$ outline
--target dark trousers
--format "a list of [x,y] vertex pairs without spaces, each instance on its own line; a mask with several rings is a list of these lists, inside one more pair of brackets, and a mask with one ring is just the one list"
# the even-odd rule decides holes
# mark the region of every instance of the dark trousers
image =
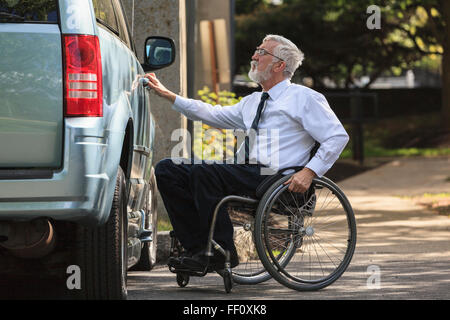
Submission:
[[[260,174],[261,165],[253,164],[208,164],[204,162],[200,164],[192,164],[192,160],[186,160],[181,164],[176,164],[170,159],[165,159],[156,164],[155,171],[157,185],[172,224],[175,234],[185,249],[195,251],[200,251],[206,247],[211,222],[214,210],[219,201],[228,195],[247,195],[255,198],[255,188],[268,176]],[[225,206],[221,207],[218,213],[214,235],[214,240],[220,244],[223,248],[231,250],[234,246],[233,237],[233,227]]]

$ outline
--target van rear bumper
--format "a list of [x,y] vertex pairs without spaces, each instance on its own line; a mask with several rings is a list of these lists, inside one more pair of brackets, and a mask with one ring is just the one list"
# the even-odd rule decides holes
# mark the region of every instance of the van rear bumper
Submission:
[[123,132],[115,132],[103,129],[104,118],[66,118],[65,123],[64,151],[63,168],[58,171],[53,171],[52,177],[42,178],[5,177],[0,180],[0,220],[27,220],[40,217],[45,217],[57,220],[73,221],[88,225],[96,225],[103,224],[108,218],[112,203],[116,177],[119,164],[123,137]]

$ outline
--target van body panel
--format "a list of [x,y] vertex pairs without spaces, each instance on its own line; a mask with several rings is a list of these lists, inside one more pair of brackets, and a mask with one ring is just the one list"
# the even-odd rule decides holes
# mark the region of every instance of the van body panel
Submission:
[[[130,211],[137,211],[141,209],[143,205],[143,195],[148,186],[148,179],[145,179],[146,172],[151,165],[151,160],[150,153],[152,123],[150,119],[150,105],[147,93],[141,82],[144,72],[133,52],[116,36],[112,34],[101,26],[97,26],[102,54],[103,78],[104,88],[103,92],[104,104],[104,115],[105,123],[112,130],[120,125],[120,130],[125,130],[127,123],[123,123],[123,115],[119,115],[113,108],[119,105],[124,109],[128,108],[129,112],[129,118],[133,123],[133,129],[132,164],[130,176],[129,202],[128,207]],[[122,90],[116,90],[118,85]]]
[[74,34],[97,35],[97,28],[96,21],[92,4],[91,0],[59,0],[60,18],[60,22],[61,32],[64,34]]

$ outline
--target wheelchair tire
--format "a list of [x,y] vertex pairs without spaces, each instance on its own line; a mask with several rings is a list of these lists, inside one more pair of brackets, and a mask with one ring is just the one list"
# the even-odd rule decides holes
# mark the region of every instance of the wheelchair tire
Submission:
[[178,285],[182,288],[187,286],[189,282],[190,278],[190,276],[186,274],[182,273],[177,273],[176,276],[176,280]]
[[[352,258],[356,244],[356,223],[353,211],[348,200],[342,191],[330,180],[324,177],[314,179],[310,189],[303,194],[293,193],[288,190],[288,186],[282,185],[293,174],[288,174],[272,185],[263,196],[258,206],[255,222],[255,243],[260,260],[269,274],[281,284],[289,288],[300,291],[319,290],[333,283],[344,273]],[[284,251],[286,256],[284,263],[280,255]],[[294,248],[283,248],[288,244]]]
[[260,272],[256,272],[245,274],[241,272],[237,272],[233,271],[232,274],[233,281],[238,284],[245,285],[249,285],[258,284],[266,281],[270,279],[271,275],[264,269],[260,269],[262,270]]

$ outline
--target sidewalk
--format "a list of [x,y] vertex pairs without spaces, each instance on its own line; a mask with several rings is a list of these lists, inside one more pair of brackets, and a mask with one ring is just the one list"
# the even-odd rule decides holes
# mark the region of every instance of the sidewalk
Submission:
[[[273,280],[254,286],[236,286],[231,295],[227,295],[225,299],[450,299],[450,216],[437,213],[415,203],[413,197],[427,194],[450,193],[450,156],[437,158],[401,158],[338,183],[349,199],[354,209],[358,227],[357,247],[351,264],[342,277],[332,285],[317,292],[297,292],[283,287]],[[129,278],[130,298],[173,299],[210,299],[223,298],[223,283],[220,277],[212,275],[199,279],[191,279],[192,284],[181,290],[175,283],[174,276],[162,266],[147,274],[131,274]],[[152,283],[152,290],[141,291],[142,285],[141,281]],[[378,277],[379,282],[372,280],[374,275]]]
[[339,185],[347,195],[354,209],[357,221],[358,231],[357,247],[350,270],[361,272],[365,269],[367,279],[371,274],[366,272],[369,265],[374,265],[380,268],[380,290],[375,290],[370,294],[360,287],[361,299],[372,298],[376,292],[381,293],[380,298],[398,299],[450,299],[450,215],[440,215],[414,203],[413,198],[425,194],[450,193],[450,157],[439,158],[408,158],[398,159],[380,167],[343,181]]
[[435,193],[450,192],[450,181],[445,179],[450,179],[450,157],[435,157],[431,158],[419,157],[413,157],[411,158],[399,158],[377,168],[347,179],[339,183],[340,187],[347,193],[354,195],[360,195],[405,196],[414,196],[426,193]]

